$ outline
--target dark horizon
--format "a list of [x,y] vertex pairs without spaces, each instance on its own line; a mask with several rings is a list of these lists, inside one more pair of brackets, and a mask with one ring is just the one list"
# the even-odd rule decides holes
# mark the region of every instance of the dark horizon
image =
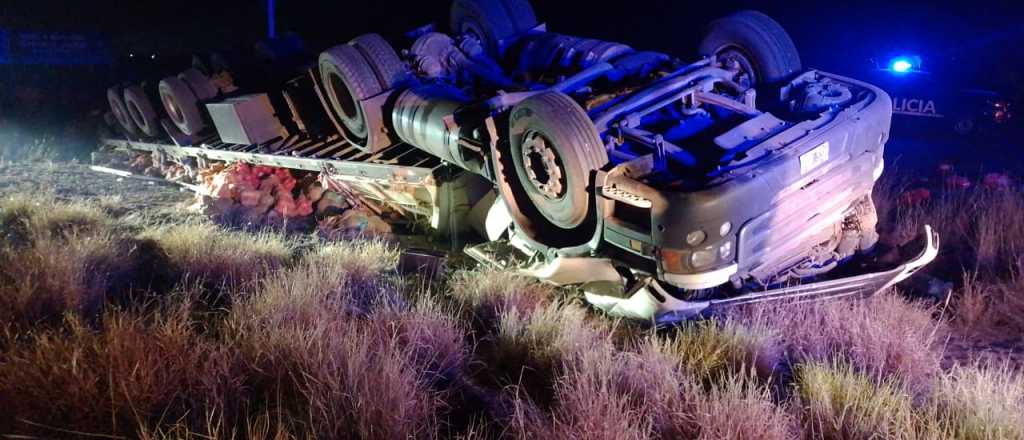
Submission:
[[[966,64],[973,59],[989,65],[994,60],[1016,61],[1013,55],[1024,35],[1019,23],[1024,17],[1024,6],[1012,1],[985,1],[966,7],[960,2],[889,2],[866,0],[826,6],[814,1],[764,2],[745,0],[697,5],[667,0],[640,0],[619,8],[595,7],[582,0],[533,1],[538,17],[553,31],[623,42],[639,48],[664,51],[682,57],[691,57],[701,29],[712,19],[740,9],[758,9],[777,19],[790,32],[808,65],[829,69],[844,69],[881,51],[916,51]],[[199,2],[174,2],[172,8],[154,0],[128,3],[106,0],[71,6],[57,0],[10,0],[0,15],[0,29],[37,31],[99,33],[110,39],[118,53],[132,50],[191,51],[256,40],[266,35],[265,1],[259,0],[226,0]],[[304,37],[315,52],[363,33],[378,32],[392,39],[413,28],[433,22],[444,25],[449,2],[442,0],[389,2],[385,9],[374,3],[344,4],[314,4],[308,1],[276,0],[278,32],[295,31]]]

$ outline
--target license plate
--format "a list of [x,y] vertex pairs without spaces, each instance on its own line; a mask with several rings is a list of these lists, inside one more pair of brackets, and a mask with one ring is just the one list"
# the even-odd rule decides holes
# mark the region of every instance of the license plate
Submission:
[[829,160],[829,143],[825,142],[800,156],[800,165],[801,175],[805,174]]

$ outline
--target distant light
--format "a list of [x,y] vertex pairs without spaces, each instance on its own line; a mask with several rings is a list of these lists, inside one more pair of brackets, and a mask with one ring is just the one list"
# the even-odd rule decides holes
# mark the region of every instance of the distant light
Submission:
[[157,55],[156,54],[152,54],[151,56],[152,57],[150,58],[155,60],[157,57]]
[[891,71],[898,73],[906,73],[912,70],[913,64],[909,59],[905,58],[897,58],[892,61],[891,66]]
[[130,58],[134,58],[135,56],[135,54],[134,53],[130,53],[129,56]]

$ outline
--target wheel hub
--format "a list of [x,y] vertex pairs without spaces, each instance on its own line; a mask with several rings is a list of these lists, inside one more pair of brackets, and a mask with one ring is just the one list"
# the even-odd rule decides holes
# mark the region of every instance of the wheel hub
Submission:
[[726,48],[717,53],[717,58],[723,68],[737,73],[736,82],[741,86],[745,88],[750,88],[755,84],[756,79],[753,73],[754,71],[752,64],[745,54],[733,48]]
[[522,156],[524,168],[529,181],[541,194],[550,199],[557,199],[565,195],[564,173],[555,150],[549,147],[544,137],[535,132],[528,132],[524,138]]

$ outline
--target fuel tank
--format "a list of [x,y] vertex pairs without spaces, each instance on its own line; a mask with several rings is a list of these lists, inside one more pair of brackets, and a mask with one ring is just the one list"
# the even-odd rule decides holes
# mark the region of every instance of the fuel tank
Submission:
[[403,91],[396,100],[392,112],[392,117],[395,133],[402,141],[433,154],[445,161],[473,171],[477,164],[463,151],[459,141],[461,126],[456,122],[455,112],[469,101],[456,90],[437,85],[426,85]]

